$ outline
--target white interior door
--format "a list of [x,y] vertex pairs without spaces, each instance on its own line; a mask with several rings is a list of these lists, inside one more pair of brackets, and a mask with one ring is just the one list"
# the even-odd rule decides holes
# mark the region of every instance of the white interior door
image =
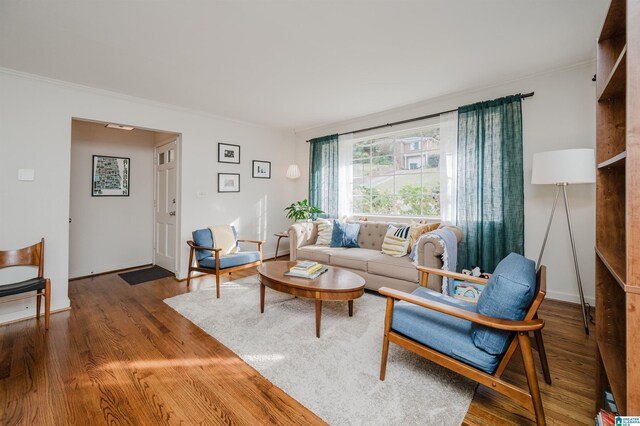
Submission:
[[155,161],[156,187],[154,200],[155,208],[155,226],[154,259],[155,264],[172,272],[176,272],[176,249],[177,245],[176,220],[177,209],[176,198],[177,187],[176,172],[177,157],[176,140],[155,149]]

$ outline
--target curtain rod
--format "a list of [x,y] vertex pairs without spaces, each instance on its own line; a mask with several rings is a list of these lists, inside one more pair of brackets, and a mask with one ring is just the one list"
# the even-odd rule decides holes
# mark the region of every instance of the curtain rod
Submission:
[[[411,122],[423,120],[431,118],[437,117],[442,114],[458,111],[458,108],[450,110],[440,112],[418,117],[375,126],[341,133],[338,134],[338,136],[357,133],[388,127],[390,127]],[[534,96],[535,92],[531,92],[520,95],[522,99]],[[310,139],[305,142],[310,142]]]

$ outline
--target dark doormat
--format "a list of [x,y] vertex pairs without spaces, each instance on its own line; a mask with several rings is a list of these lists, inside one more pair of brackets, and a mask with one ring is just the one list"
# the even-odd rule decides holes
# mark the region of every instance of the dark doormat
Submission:
[[146,282],[167,277],[171,277],[175,275],[174,274],[156,265],[152,267],[144,269],[123,273],[117,274],[130,285],[135,285]]

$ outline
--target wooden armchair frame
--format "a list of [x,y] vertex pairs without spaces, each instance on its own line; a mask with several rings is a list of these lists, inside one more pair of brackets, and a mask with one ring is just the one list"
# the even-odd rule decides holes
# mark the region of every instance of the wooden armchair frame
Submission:
[[[189,263],[189,267],[187,279],[187,286],[190,286],[191,275],[194,270],[205,274],[215,274],[216,278],[216,297],[220,298],[220,275],[261,265],[263,261],[262,246],[265,241],[257,240],[253,240],[239,239],[238,242],[251,243],[257,244],[259,255],[259,260],[251,263],[221,269],[220,266],[220,248],[213,248],[197,246],[192,240],[186,241],[190,248]],[[215,269],[202,267],[201,268],[200,263],[195,255],[195,250],[206,250],[214,253],[216,266]]]
[[[36,292],[36,317],[39,321],[41,308],[41,300],[44,296],[45,326],[45,330],[49,329],[51,291],[51,284],[50,279],[44,277],[44,238],[39,242],[31,246],[14,250],[0,251],[0,270],[7,267],[24,266],[38,266],[38,271],[37,280],[29,284],[25,281],[20,283],[8,284],[5,287],[13,287],[10,294],[2,297],[8,297],[17,294]],[[33,297],[33,294],[23,296],[4,301],[0,301],[0,303],[6,303]]]
[[[541,332],[545,322],[537,317],[537,311],[546,295],[546,266],[541,266],[537,274],[536,294],[531,305],[522,321],[505,320],[475,313],[385,287],[379,289],[379,293],[387,296],[386,312],[380,374],[380,381],[385,379],[389,341],[397,344],[444,367],[493,389],[525,406],[532,404],[538,426],[546,424],[536,373],[529,332],[533,331],[543,370],[545,383],[552,384]],[[395,300],[401,300],[459,318],[496,329],[516,332],[518,337],[513,339],[494,373],[490,374],[448,356],[419,343],[396,332],[391,329]],[[528,391],[500,379],[515,351],[519,345],[528,384]],[[489,280],[427,267],[417,267],[421,274],[420,283],[425,288],[430,273],[484,285]]]

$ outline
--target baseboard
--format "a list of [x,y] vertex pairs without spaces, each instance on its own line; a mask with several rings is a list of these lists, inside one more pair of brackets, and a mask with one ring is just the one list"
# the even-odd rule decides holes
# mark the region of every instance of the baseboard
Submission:
[[[557,300],[576,304],[580,304],[580,300],[579,295],[571,293],[560,292],[554,291],[548,291],[546,295],[546,299]],[[591,297],[585,297],[585,302],[589,304],[593,307],[595,307],[595,298]]]
[[71,278],[69,278],[69,281],[73,281],[82,279],[91,278],[104,275],[123,272],[133,270],[150,267],[154,265],[152,264],[143,264],[145,265],[134,266],[120,269],[102,272],[94,274],[77,277]]
[[[35,314],[29,316],[7,321],[0,324],[0,326],[5,326],[16,323],[28,320],[32,320],[36,318]],[[56,313],[58,313],[72,310],[71,305],[67,307],[49,311],[51,316]],[[44,312],[41,312],[41,318],[43,322],[44,320]]]

